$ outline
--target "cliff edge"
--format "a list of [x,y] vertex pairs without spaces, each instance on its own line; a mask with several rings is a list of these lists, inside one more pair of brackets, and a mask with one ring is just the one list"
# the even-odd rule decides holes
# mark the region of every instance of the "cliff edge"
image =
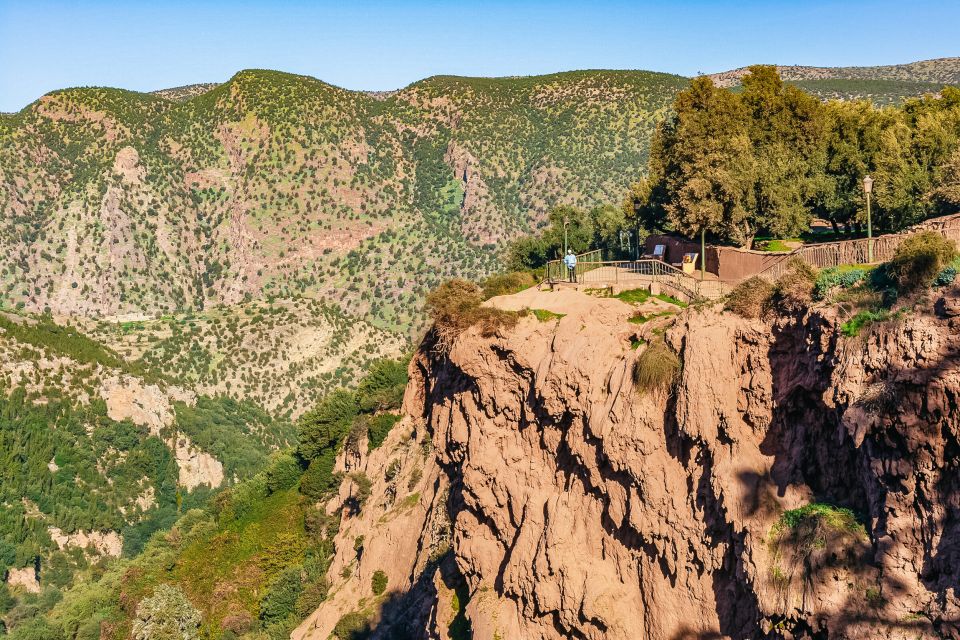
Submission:
[[[853,337],[843,335],[835,310],[827,307],[767,320],[746,320],[713,306],[683,310],[651,299],[639,306],[573,292],[530,292],[492,301],[502,308],[534,307],[551,312],[532,314],[488,337],[468,329],[444,352],[427,338],[411,364],[404,427],[393,431],[376,459],[354,461],[364,469],[382,469],[392,455],[400,460],[392,478],[380,471],[371,489],[370,508],[343,518],[334,567],[359,564],[360,575],[343,570],[331,585],[330,597],[293,637],[322,639],[342,632],[344,615],[362,616],[372,637],[513,639],[548,638],[946,638],[960,637],[960,475],[957,470],[960,447],[957,291]],[[636,371],[645,351],[665,344],[680,363],[671,385],[638,388]],[[371,578],[378,568],[391,577],[384,594],[371,591]],[[391,520],[402,503],[403,527]],[[354,546],[363,535],[361,558]]]

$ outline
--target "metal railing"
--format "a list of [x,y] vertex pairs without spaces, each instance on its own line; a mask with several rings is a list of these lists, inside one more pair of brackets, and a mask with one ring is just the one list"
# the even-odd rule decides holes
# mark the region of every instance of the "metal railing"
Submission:
[[733,284],[717,280],[701,280],[667,263],[657,260],[646,259],[627,261],[579,261],[572,274],[561,262],[562,269],[548,267],[546,280],[552,284],[563,282],[572,282],[583,285],[609,286],[622,284],[641,286],[657,283],[679,297],[683,297],[690,301],[706,298],[712,299],[720,297],[730,291]]
[[[569,280],[568,270],[562,259],[549,261],[546,266],[545,275],[546,282],[554,283]],[[584,273],[587,269],[587,265],[595,264],[602,261],[602,251],[598,249],[576,255],[577,261],[576,273]]]
[[866,265],[889,261],[894,255],[901,242],[908,237],[924,231],[932,231],[954,241],[960,241],[960,227],[923,228],[902,233],[881,235],[872,239],[873,247],[873,263],[869,259],[869,245],[871,241],[866,238],[808,245],[796,249],[788,254],[784,254],[780,260],[754,275],[774,282],[783,275],[792,259],[799,258],[811,265],[821,269],[850,264]]

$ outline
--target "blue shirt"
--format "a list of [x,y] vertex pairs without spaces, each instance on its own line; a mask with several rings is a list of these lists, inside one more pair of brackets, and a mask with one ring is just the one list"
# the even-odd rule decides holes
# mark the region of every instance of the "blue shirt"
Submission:
[[572,254],[569,254],[564,257],[564,262],[567,268],[571,269],[576,267],[577,261],[576,256]]

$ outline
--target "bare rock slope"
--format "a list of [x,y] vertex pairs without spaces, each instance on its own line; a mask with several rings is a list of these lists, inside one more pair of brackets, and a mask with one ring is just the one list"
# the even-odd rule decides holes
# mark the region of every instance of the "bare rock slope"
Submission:
[[[433,350],[429,336],[411,366],[404,429],[395,429],[384,446],[401,460],[395,473],[417,498],[406,502],[403,527],[394,527],[382,506],[344,517],[334,568],[360,565],[334,579],[329,599],[293,636],[325,639],[348,612],[369,619],[375,637],[458,638],[468,627],[478,639],[539,638],[959,638],[960,518],[957,321],[948,317],[958,306],[950,294],[938,306],[874,328],[859,338],[844,338],[831,308],[766,322],[745,320],[714,308],[690,309],[678,315],[663,337],[683,363],[672,391],[638,391],[632,381],[635,362],[658,332],[626,321],[634,310],[617,300],[580,299],[562,318],[539,321],[532,316],[488,339],[467,331],[446,355]],[[401,500],[384,477],[375,479],[368,505]],[[380,597],[370,590],[376,567],[389,567],[389,587]],[[544,293],[537,306],[552,310],[549,295]],[[357,461],[357,465],[388,464],[386,459]]]

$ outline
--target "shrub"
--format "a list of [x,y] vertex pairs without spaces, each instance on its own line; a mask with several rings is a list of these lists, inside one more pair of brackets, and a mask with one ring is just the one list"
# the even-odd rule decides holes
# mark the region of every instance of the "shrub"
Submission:
[[823,551],[830,556],[829,562],[858,563],[866,549],[867,535],[865,529],[850,509],[823,503],[812,503],[799,508],[784,512],[771,528],[768,543],[773,555],[772,579],[777,590],[786,593],[796,572],[802,572],[806,580],[812,579],[810,575],[824,561],[823,556],[815,560],[814,552]]
[[855,337],[859,335],[862,329],[875,322],[887,321],[890,317],[890,313],[884,310],[876,311],[870,311],[866,310],[858,312],[853,318],[841,325],[841,332],[848,337]]
[[311,461],[309,467],[300,479],[300,492],[311,499],[321,500],[329,496],[338,487],[340,480],[339,474],[333,472],[336,455],[335,451],[330,449],[320,456]]
[[283,570],[270,586],[260,603],[260,619],[269,624],[281,621],[294,612],[295,605],[303,590],[300,566],[294,566]]
[[401,415],[389,413],[385,413],[373,417],[369,422],[368,429],[368,450],[371,451],[377,448],[383,443],[390,431],[396,423],[400,421]]
[[198,632],[201,621],[200,614],[178,587],[162,584],[155,589],[153,595],[141,601],[136,610],[136,619],[133,625],[133,637],[137,640],[195,640],[199,637]]
[[901,294],[909,294],[932,285],[938,275],[957,255],[956,246],[954,242],[933,231],[927,231],[910,236],[901,242],[888,265],[888,272]]
[[726,309],[745,318],[759,318],[769,310],[774,292],[773,284],[764,279],[757,276],[753,276],[737,285],[728,296],[725,306]]
[[266,485],[269,492],[271,493],[295,487],[302,473],[302,469],[297,461],[292,455],[286,454],[276,454],[266,472]]
[[366,412],[397,409],[401,406],[404,392],[408,380],[406,363],[400,360],[381,359],[373,363],[370,367],[367,374],[361,379],[357,389],[357,397],[360,410]]
[[350,612],[341,617],[333,629],[333,635],[339,640],[364,640],[369,637],[371,630],[369,622],[366,616],[359,612]]
[[356,488],[356,492],[354,497],[359,507],[362,507],[370,496],[372,491],[372,482],[366,474],[360,471],[351,473],[349,477],[353,482]]
[[529,288],[536,285],[536,281],[530,272],[522,271],[517,271],[509,273],[492,275],[485,280],[482,285],[482,290],[484,299],[488,299],[496,296],[513,294]]
[[355,394],[344,389],[337,389],[324,398],[316,407],[301,416],[297,426],[299,444],[298,453],[302,459],[309,461],[332,448],[336,448],[349,431],[353,420],[359,411]]
[[456,338],[466,330],[475,325],[479,324],[483,337],[491,337],[499,327],[510,327],[516,324],[519,315],[515,312],[480,306],[484,300],[482,288],[474,283],[460,279],[452,279],[442,284],[427,296],[426,306],[432,316],[438,351],[448,352]]
[[789,312],[796,312],[809,306],[813,299],[814,288],[817,278],[817,273],[816,269],[798,257],[794,257],[788,263],[785,271],[777,281],[774,290],[774,303]]
[[635,362],[633,370],[633,380],[636,387],[642,391],[648,391],[658,389],[668,389],[674,384],[680,369],[680,360],[662,339],[650,344],[639,356]]
[[845,268],[835,267],[830,267],[820,271],[815,282],[814,297],[817,301],[825,299],[829,291],[835,287],[848,288],[855,286],[865,279],[870,270],[862,267]]
[[381,595],[385,592],[388,582],[387,574],[381,570],[376,570],[372,577],[371,586],[373,594],[377,596]]
[[319,607],[322,602],[326,599],[329,591],[329,584],[325,577],[312,583],[305,588],[298,599],[295,606],[295,612],[302,620],[308,616]]

